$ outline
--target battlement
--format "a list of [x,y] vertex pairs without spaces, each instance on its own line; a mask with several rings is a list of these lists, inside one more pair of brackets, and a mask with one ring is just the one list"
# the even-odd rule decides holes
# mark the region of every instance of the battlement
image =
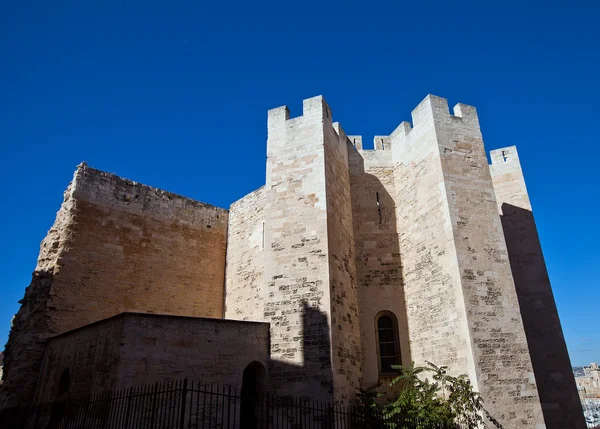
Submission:
[[290,112],[287,106],[282,106],[268,110],[268,130],[280,128],[285,125],[287,121],[312,120],[318,120],[329,119],[331,122],[332,114],[330,108],[322,95],[303,100],[303,113],[300,117],[290,118]]
[[360,151],[363,150],[363,141],[362,136],[356,135],[351,135],[353,136],[348,136],[348,138],[350,142],[354,147],[355,149]]
[[479,127],[479,123],[476,108],[462,103],[458,103],[453,107],[451,115],[447,99],[430,94],[411,112],[412,124],[404,120],[391,135],[391,141],[400,136],[406,136],[414,129],[418,127],[428,127],[432,125],[444,125],[450,122],[460,121],[470,127]]
[[356,150],[363,152],[371,151],[376,150],[374,151],[391,150],[391,136],[378,135],[374,136],[373,141],[373,149],[364,149],[363,144],[363,137],[359,135],[348,136],[349,140]]
[[508,162],[519,162],[519,158],[517,149],[515,145],[490,151],[490,156],[492,165],[501,165]]

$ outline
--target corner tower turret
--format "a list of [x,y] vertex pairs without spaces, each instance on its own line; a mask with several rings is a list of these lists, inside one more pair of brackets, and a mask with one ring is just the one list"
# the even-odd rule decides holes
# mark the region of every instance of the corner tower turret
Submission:
[[264,320],[271,322],[271,353],[273,364],[270,373],[270,383],[278,394],[306,395],[315,399],[346,401],[353,397],[361,378],[359,325],[354,258],[354,245],[348,164],[348,140],[339,125],[334,129],[331,112],[322,96],[303,101],[303,116],[291,119],[286,106],[271,110],[268,115],[268,142],[267,177],[265,189],[265,289]]
[[474,107],[458,104],[451,116],[446,99],[429,95],[413,112],[413,127],[404,122],[392,135],[392,146],[396,180],[396,200],[412,357],[418,364],[427,360],[449,367],[459,373],[467,373],[486,401],[486,409],[506,428],[530,426],[541,428],[545,426],[502,229],[476,111]]

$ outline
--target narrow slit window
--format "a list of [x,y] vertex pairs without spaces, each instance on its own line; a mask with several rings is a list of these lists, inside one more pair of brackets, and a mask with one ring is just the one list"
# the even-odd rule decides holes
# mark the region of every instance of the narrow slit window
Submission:
[[382,150],[385,150],[385,146],[384,139],[381,139],[381,142]]
[[503,149],[502,153],[503,161],[505,162],[507,161],[507,157],[505,152]]
[[379,223],[381,226],[382,220],[381,207],[379,194],[377,191],[376,196],[376,201],[378,213]]

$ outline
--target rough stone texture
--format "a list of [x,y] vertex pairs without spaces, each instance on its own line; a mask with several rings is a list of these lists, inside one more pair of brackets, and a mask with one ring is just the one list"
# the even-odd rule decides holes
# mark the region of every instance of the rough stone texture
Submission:
[[[394,199],[395,191],[391,144],[389,137],[375,136],[375,150],[362,150],[362,138],[358,136],[349,136],[350,143],[356,143],[356,150],[349,149],[349,155],[354,233],[356,254],[356,264],[363,363],[363,384],[369,387],[386,380],[380,374],[377,350],[376,317],[381,311],[391,311],[396,317],[398,321],[401,359],[404,364],[410,364],[410,350],[408,329],[406,316],[397,225]],[[382,140],[388,144],[381,145]]]
[[12,328],[5,352],[4,400],[10,401],[7,405],[30,402],[48,337],[127,311],[140,311],[191,316],[222,317],[227,225],[227,211],[105,173],[82,164],[77,170],[52,228],[42,243],[38,264]]
[[347,163],[347,141],[333,129],[330,111],[322,96],[303,101],[303,116],[289,120],[289,109],[283,107],[269,111],[267,176],[265,216],[265,274],[267,286],[264,320],[271,321],[271,350],[273,361],[270,379],[272,386],[278,393],[310,396],[316,399],[347,401],[360,379],[360,360],[359,327],[353,255],[354,249],[351,222],[349,179]]
[[265,217],[265,279],[267,285],[267,299],[264,305],[264,320],[271,322],[271,357],[273,361],[270,374],[270,382],[274,390],[280,394],[311,396],[320,400],[333,400],[333,376],[331,366],[330,323],[330,298],[327,235],[327,218],[323,121],[326,114],[322,99],[305,100],[303,116],[289,120],[289,112],[286,107],[270,110],[268,119],[267,166]]
[[240,387],[244,370],[249,363],[256,361],[266,367],[269,355],[268,343],[269,325],[264,323],[231,321],[214,319],[131,313],[122,313],[115,316],[52,338],[49,342],[36,395],[36,401],[50,401],[55,397],[61,374],[68,367],[71,381],[69,393],[74,396],[186,378],[207,383],[217,383]]
[[455,107],[453,117],[449,113],[446,99],[432,98],[431,102],[450,212],[458,265],[468,317],[468,321],[476,373],[480,391],[487,399],[487,409],[507,427],[517,427],[525,424],[543,427],[544,422],[515,287],[508,258],[508,254],[500,220],[498,216],[494,191],[475,108],[460,104]]
[[331,338],[334,396],[335,401],[347,403],[354,398],[362,376],[362,365],[361,345],[356,277],[355,252],[348,157],[348,150],[351,146],[342,128],[336,123],[330,128],[328,121],[324,121],[325,142],[324,146],[327,207],[327,232],[331,303]]
[[[157,380],[182,376],[192,363],[209,368],[203,375],[225,384],[231,377],[213,364],[241,352],[260,353],[270,347],[268,388],[274,393],[347,403],[361,384],[367,387],[386,381],[378,366],[375,319],[382,310],[397,316],[402,362],[447,364],[454,374],[467,374],[486,400],[486,407],[505,429],[532,427],[559,427],[579,427],[582,417],[561,330],[516,152],[507,147],[508,161],[498,164],[498,152],[493,152],[494,164],[488,167],[475,108],[459,104],[451,116],[445,99],[429,95],[413,112],[413,126],[404,121],[390,136],[375,136],[375,150],[363,150],[361,136],[347,136],[321,96],[304,100],[302,117],[290,119],[286,106],[268,111],[267,185],[232,204],[231,213],[82,166],[78,169],[54,225],[42,245],[38,265],[14,323],[6,350],[4,398],[25,404],[32,400],[48,337],[127,311],[210,317],[263,321],[270,325],[270,336],[244,331],[247,321],[221,332],[227,341],[215,343],[221,356],[209,355],[202,332],[192,335],[196,322],[168,322],[169,329],[162,329],[162,319],[138,317],[131,325],[131,342],[119,352],[119,360],[141,360],[142,366],[130,365],[115,380],[138,381],[138,373],[155,375]],[[86,328],[53,340],[55,355],[74,360],[72,346],[98,328],[93,325]],[[99,332],[86,346],[111,361],[112,343]],[[99,367],[92,357],[83,366],[96,368],[91,380],[115,366]],[[170,334],[180,342],[172,345],[178,356],[163,355]],[[162,367],[142,357],[156,354],[164,357]],[[113,381],[108,377],[97,382],[105,389]],[[43,374],[58,370],[50,363]]]
[[262,295],[265,291],[264,284],[264,238],[265,220],[264,213],[265,197],[264,186],[231,205],[229,213],[229,223],[227,247],[226,294],[225,318],[229,319],[263,321],[263,302],[266,297]]
[[491,151],[492,162],[490,169],[510,261],[534,371],[547,428],[556,429],[569,427],[584,428],[585,423],[573,373],[549,279],[516,147],[512,146]]
[[507,428],[528,426],[545,427],[507,253],[476,113],[473,107],[458,104],[450,116],[446,99],[428,96],[413,113],[414,128],[403,123],[392,138],[395,162],[399,162],[397,190],[402,200],[398,200],[398,217],[407,216],[407,222],[401,226],[401,251],[406,285],[413,358],[418,364],[426,359],[468,374],[485,399],[488,411]]
[[410,343],[410,359],[420,364],[427,360],[440,365],[448,365],[455,374],[467,374],[477,387],[469,335],[467,327],[467,315],[457,267],[457,260],[449,209],[440,158],[440,154],[428,98],[413,111],[413,129],[405,121],[391,134],[394,172],[396,215]]

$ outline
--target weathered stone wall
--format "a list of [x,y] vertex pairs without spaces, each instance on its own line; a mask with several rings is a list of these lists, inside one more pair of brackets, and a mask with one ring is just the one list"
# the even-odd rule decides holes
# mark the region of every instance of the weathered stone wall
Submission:
[[[507,429],[537,424],[541,428],[544,423],[503,235],[475,108],[459,104],[450,116],[446,99],[428,96],[413,113],[414,126],[411,131],[408,124],[401,125],[392,144],[398,171],[397,192],[402,199],[398,201],[398,219],[408,214],[413,226],[405,224],[400,227],[403,262],[408,305],[413,357],[418,362],[426,359],[468,374],[486,401],[486,409]],[[422,345],[427,341],[448,350],[439,352]],[[411,206],[417,206],[417,213],[410,213]],[[421,284],[421,290],[413,292],[415,285]],[[411,162],[408,171],[405,166],[410,158]],[[422,320],[428,312],[430,321]],[[432,201],[436,208],[428,210]],[[420,153],[420,162],[413,156]]]
[[[395,193],[391,143],[389,137],[375,136],[375,150],[360,150],[362,146],[362,138],[350,135],[349,140],[359,142],[356,146],[359,150],[349,150],[349,156],[354,233],[356,254],[356,266],[360,316],[361,340],[363,355],[363,382],[365,386],[371,386],[380,382],[375,318],[382,310],[391,312],[397,317],[402,363],[410,364],[410,347],[402,283],[401,265],[395,207],[395,203],[392,197]],[[381,145],[382,140],[388,144]]]
[[331,304],[331,337],[334,395],[334,400],[345,404],[354,398],[360,385],[362,375],[361,368],[362,363],[359,312],[356,280],[355,247],[353,231],[352,204],[348,158],[348,151],[352,146],[342,128],[336,123],[330,128],[326,122],[324,147],[327,208],[327,233]]
[[73,183],[71,183],[64,194],[64,199],[53,225],[40,245],[40,252],[35,270],[32,275],[32,281],[25,291],[24,298],[20,301],[21,307],[13,319],[9,336],[4,352],[4,362],[2,386],[0,388],[0,408],[16,406],[28,406],[32,401],[43,358],[47,338],[57,332],[55,327],[50,324],[54,308],[48,306],[50,298],[50,289],[53,282],[54,272],[58,272],[58,260],[70,243],[70,230],[73,226],[74,220],[72,213],[76,202],[72,197]]
[[5,398],[26,403],[30,401],[42,358],[45,340],[49,337],[125,311],[135,311],[211,317],[223,317],[227,211],[121,178],[81,165],[76,172],[54,225],[42,243],[38,264],[20,310],[15,319],[6,349],[5,384]]
[[267,299],[264,305],[264,320],[271,322],[271,356],[273,361],[270,373],[270,382],[276,393],[311,397],[316,400],[333,400],[333,383],[330,331],[331,312],[327,234],[327,205],[325,179],[324,126],[331,126],[331,113],[321,97],[304,100],[302,116],[290,120],[287,107],[270,110],[268,118],[267,167],[265,217],[265,279],[267,286]]
[[543,426],[544,422],[515,287],[511,271],[501,223],[497,211],[495,196],[475,107],[459,104],[454,109],[454,116],[450,115],[446,99],[436,97],[430,99],[436,133],[441,155],[441,161],[454,236],[458,267],[467,310],[472,349],[479,389],[486,402],[486,409],[507,428],[535,425]]
[[512,146],[492,151],[490,170],[507,247],[513,276],[539,394],[547,428],[556,429],[569,427],[584,428],[585,423],[573,373],[547,271],[516,147]]
[[269,351],[269,325],[263,323],[145,314],[124,313],[55,337],[49,341],[35,400],[48,401],[55,397],[62,370],[69,369],[71,382],[69,394],[79,395],[186,378],[197,381],[241,387],[243,371],[249,363],[256,361],[267,367]]
[[75,396],[81,396],[103,392],[116,388],[118,367],[120,363],[119,355],[123,337],[122,326],[123,319],[119,316],[103,320],[49,339],[41,369],[35,397],[36,402],[43,402],[54,401],[58,395],[58,388],[62,373],[68,371],[70,381],[67,394]]
[[430,104],[429,96],[412,112],[413,128],[404,121],[391,135],[394,170],[394,182],[397,223],[410,343],[410,356],[418,365],[429,361],[441,365],[448,365],[455,375],[466,373],[477,387],[464,300],[461,287],[452,227],[437,139]]
[[126,343],[121,349],[117,388],[121,388],[165,380],[175,380],[187,377],[199,381],[241,387],[243,372],[247,365],[255,361],[267,368],[269,357],[269,324],[218,319],[143,315],[125,315],[123,326],[123,333]]
[[264,186],[232,204],[229,213],[229,222],[227,248],[226,289],[225,318],[229,319],[263,321],[263,304],[265,299],[264,270],[264,239],[265,219],[264,215],[265,195]]

